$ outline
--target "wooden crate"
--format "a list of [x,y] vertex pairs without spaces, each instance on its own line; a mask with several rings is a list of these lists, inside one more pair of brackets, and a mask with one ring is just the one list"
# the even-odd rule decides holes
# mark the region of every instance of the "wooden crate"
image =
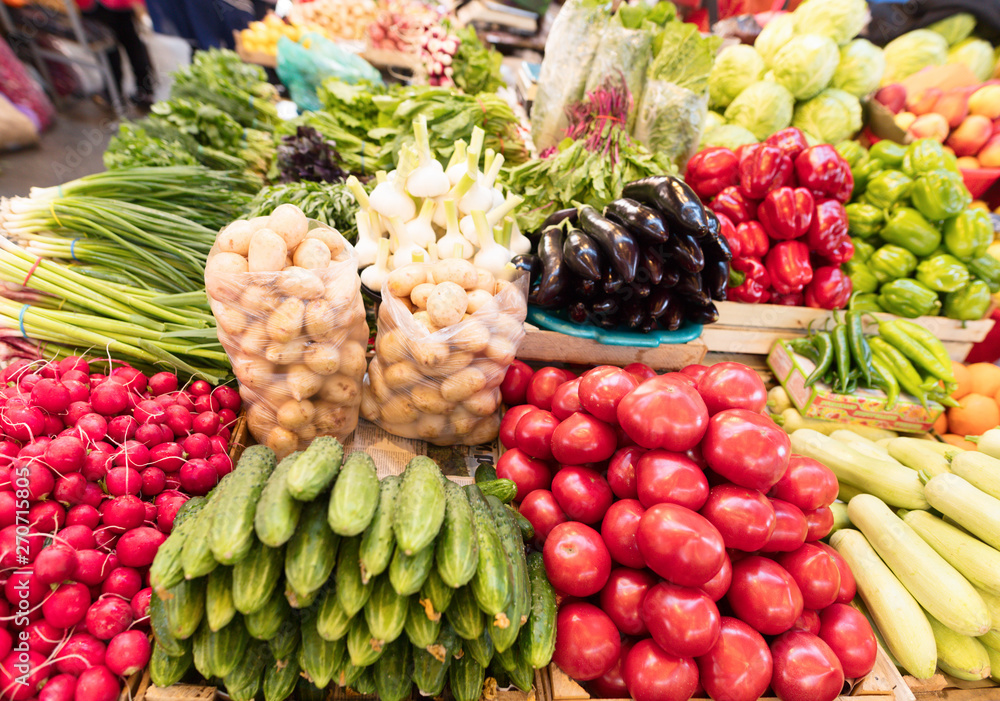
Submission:
[[241,411],[232,429],[229,442],[229,456],[234,467],[238,462],[246,447],[254,444],[254,440],[248,429],[247,419],[245,411]]
[[944,673],[937,673],[931,679],[921,680],[908,675],[903,677],[916,701],[927,701],[939,699],[953,701],[995,701],[1000,698],[1000,689],[995,682],[989,679],[978,681],[967,681],[958,679]]
[[685,344],[666,344],[653,348],[644,348],[625,346],[604,345],[592,340],[541,329],[528,324],[517,357],[523,360],[551,363],[579,364],[589,366],[607,364],[621,367],[634,362],[642,362],[659,371],[675,371],[691,364],[701,363],[708,349],[701,337]]
[[277,67],[277,56],[259,51],[249,51],[242,45],[241,35],[239,30],[233,30],[233,34],[235,43],[235,49],[238,56],[245,62],[271,68]]

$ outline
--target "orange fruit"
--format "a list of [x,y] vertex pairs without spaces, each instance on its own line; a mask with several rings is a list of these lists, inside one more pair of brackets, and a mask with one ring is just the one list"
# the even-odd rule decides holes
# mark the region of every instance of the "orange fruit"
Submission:
[[977,445],[956,434],[942,434],[942,440],[949,444],[968,451],[973,451],[977,450]]
[[989,363],[982,362],[972,364],[966,367],[970,375],[972,390],[976,393],[990,397],[995,396],[1000,389],[1000,367]]
[[940,416],[935,421],[933,425],[933,429],[937,434],[942,435],[948,432],[947,412],[942,412]]
[[969,394],[972,390],[972,380],[971,375],[968,369],[964,364],[957,362],[953,362],[952,367],[958,386],[955,391],[950,395],[953,399],[959,399]]
[[986,396],[976,393],[971,393],[959,400],[960,406],[950,408],[947,413],[948,424],[952,432],[960,436],[973,435],[981,435],[990,429],[1000,425],[1000,408],[992,395]]

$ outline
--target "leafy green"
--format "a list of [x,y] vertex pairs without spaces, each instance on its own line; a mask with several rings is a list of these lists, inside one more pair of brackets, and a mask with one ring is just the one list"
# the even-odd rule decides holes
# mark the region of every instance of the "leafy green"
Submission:
[[244,216],[248,218],[270,214],[279,204],[289,203],[298,206],[308,218],[315,219],[336,229],[352,243],[357,237],[355,214],[359,207],[345,183],[325,183],[304,181],[296,183],[288,183],[264,187],[249,204]]
[[379,169],[378,163],[382,149],[379,143],[363,135],[359,137],[343,124],[341,113],[334,114],[326,111],[310,111],[292,120],[285,121],[277,127],[275,134],[276,139],[295,134],[299,126],[311,126],[328,141],[332,141],[339,155],[342,166],[349,171],[359,176],[372,175]]
[[324,81],[317,91],[318,96],[331,120],[338,122],[342,128],[360,139],[366,139],[369,131],[377,126],[379,111],[373,96],[387,93],[385,86],[366,83],[355,85],[349,84],[337,77],[331,77]]
[[454,71],[452,78],[456,86],[468,95],[475,95],[484,92],[494,92],[505,84],[500,72],[502,61],[502,55],[494,49],[483,44],[473,27],[470,25],[454,31],[459,40],[457,52],[453,58],[452,67]]
[[722,38],[714,36],[702,36],[693,23],[671,22],[661,31],[654,44],[656,54],[648,70],[648,78],[652,80],[662,80],[699,94],[709,90],[709,76]]
[[267,80],[266,74],[260,67],[245,63],[232,51],[214,49],[196,53],[191,64],[174,72],[171,98],[184,98],[216,106],[245,127],[270,130],[278,120],[276,108],[277,91]]
[[103,157],[105,167],[110,170],[144,166],[164,166],[195,165],[199,162],[180,138],[159,138],[152,136],[137,123],[124,122],[120,127],[119,131],[111,140]]

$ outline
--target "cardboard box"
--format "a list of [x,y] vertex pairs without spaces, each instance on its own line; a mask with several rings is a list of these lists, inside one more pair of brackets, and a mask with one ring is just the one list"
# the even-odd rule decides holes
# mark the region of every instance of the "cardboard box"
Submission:
[[805,380],[816,366],[811,361],[792,352],[784,341],[776,341],[767,358],[767,362],[777,381],[783,386],[794,406],[806,417],[864,425],[907,433],[922,433],[930,430],[945,407],[935,402],[928,402],[929,411],[923,407],[915,397],[901,393],[895,406],[890,410],[886,410],[887,397],[882,391],[859,388],[855,393],[848,395],[835,393],[828,385],[818,382],[809,387],[805,387]]

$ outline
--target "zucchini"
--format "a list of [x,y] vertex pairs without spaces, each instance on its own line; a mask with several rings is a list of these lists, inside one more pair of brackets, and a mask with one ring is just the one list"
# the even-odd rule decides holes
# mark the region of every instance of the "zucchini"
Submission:
[[441,618],[433,619],[428,617],[424,608],[417,598],[409,598],[408,611],[404,629],[411,644],[417,647],[425,647],[434,643],[438,636],[441,626]]
[[346,639],[347,650],[349,654],[351,664],[357,667],[365,667],[375,663],[385,649],[381,645],[377,645],[370,632],[364,616],[355,616],[351,621]]
[[511,566],[511,574],[512,596],[505,613],[509,623],[506,627],[498,624],[489,627],[497,651],[507,650],[516,642],[520,628],[526,621],[531,606],[529,582],[524,545],[515,522],[505,505],[494,496],[487,496],[486,500],[493,514],[498,533]]
[[991,617],[992,629],[1000,630],[1000,597],[980,589],[976,590],[986,605]]
[[295,531],[300,515],[302,506],[301,502],[292,497],[287,488],[287,474],[302,452],[294,452],[280,461],[270,476],[261,494],[254,519],[255,532],[262,543],[274,549],[285,544]]
[[363,452],[354,452],[347,459],[334,486],[330,496],[327,516],[329,526],[334,533],[343,536],[353,536],[361,534],[369,525],[377,508],[380,488],[375,466],[370,456]]
[[988,456],[1000,459],[1000,428],[995,428],[987,431],[977,438],[971,439],[976,443],[978,451]]
[[265,606],[274,590],[282,574],[285,561],[284,549],[270,547],[260,542],[255,542],[248,555],[232,568],[232,595],[235,608],[243,614],[252,614]]
[[218,631],[209,631],[205,641],[209,664],[215,676],[225,677],[234,671],[246,653],[250,638],[240,617],[236,615],[229,624]]
[[320,600],[317,611],[316,625],[318,633],[325,639],[331,641],[343,638],[347,633],[350,618],[346,614],[338,599],[336,592],[333,587],[328,587],[324,592]]
[[227,693],[232,701],[252,701],[260,689],[265,671],[271,659],[270,652],[266,644],[262,642],[257,642],[247,650],[246,654],[234,671],[223,678]]
[[455,655],[461,648],[460,640],[451,627],[446,625],[442,629],[438,639],[434,644],[425,648],[413,648],[413,661],[414,665],[413,680],[421,694],[427,696],[437,696],[443,691],[448,669],[453,660]]
[[295,689],[296,683],[300,674],[300,669],[296,657],[274,661],[266,668],[263,680],[263,687],[264,701],[283,701],[291,696]]
[[186,540],[191,533],[195,533],[196,516],[204,507],[207,500],[203,497],[193,497],[185,502],[176,514],[172,530],[168,538],[159,548],[149,570],[149,582],[154,591],[163,592],[179,583],[184,577],[183,567],[181,557]]
[[403,632],[408,612],[408,598],[400,595],[395,591],[387,575],[383,574],[375,582],[371,595],[364,608],[364,616],[374,645],[381,647],[399,637]]
[[282,590],[276,587],[262,608],[244,617],[244,624],[251,636],[260,640],[270,640],[283,627],[283,622],[292,616],[292,610]]
[[174,657],[182,656],[188,652],[190,647],[186,642],[178,639],[171,633],[163,601],[158,594],[153,594],[150,599],[149,612],[150,626],[157,644],[162,649],[164,654]]
[[516,483],[509,479],[496,479],[491,481],[475,482],[485,496],[494,496],[499,499],[502,503],[508,504],[516,498],[517,492]]
[[185,580],[174,587],[168,589],[163,598],[164,610],[170,634],[181,641],[190,637],[198,628],[204,616],[205,603],[206,578],[192,580]]
[[[833,502],[829,507],[833,513],[834,523],[831,529],[831,534],[836,531],[844,528],[848,528],[852,527],[847,510],[847,503]],[[917,511],[912,513],[926,513]]]
[[209,644],[209,637],[211,633],[206,621],[197,630],[192,639],[192,647],[193,663],[196,669],[205,679],[209,679],[215,675],[211,665],[212,656]]
[[959,679],[970,681],[976,681],[987,678],[990,673],[990,660],[984,645],[973,637],[965,636],[950,629],[928,613],[927,618],[933,632],[937,647],[938,665],[943,672]]
[[478,558],[477,571],[471,582],[473,593],[480,608],[495,618],[495,625],[504,625],[505,621],[509,623],[504,612],[510,602],[512,594],[511,575],[511,567],[493,521],[492,513],[480,490],[474,485],[468,485],[466,490],[473,513],[473,518],[478,544]]
[[448,671],[449,686],[455,701],[477,701],[483,695],[483,686],[485,679],[485,666],[481,664],[468,653],[452,662]]
[[495,651],[491,637],[484,621],[483,628],[483,632],[478,638],[470,639],[463,639],[463,650],[484,667],[488,667],[494,656]]
[[965,479],[955,474],[937,475],[926,483],[925,488],[927,499],[934,508],[983,541],[1000,550],[1000,500],[976,488]]
[[375,662],[373,680],[377,696],[380,701],[401,701],[410,697],[412,689],[411,671],[412,659],[410,645],[402,637],[388,645],[384,654]]
[[300,631],[298,618],[288,617],[279,628],[277,633],[267,641],[273,655],[276,660],[282,660],[287,659],[295,654],[299,646],[300,636]]
[[453,588],[464,586],[475,576],[478,563],[478,544],[475,534],[471,506],[464,490],[457,484],[449,480],[444,485],[446,501],[445,516],[436,545],[436,557],[437,571],[444,583]]
[[205,615],[211,631],[219,631],[231,622],[236,613],[236,609],[233,603],[232,578],[232,569],[228,567],[219,567],[209,574],[207,580],[205,599]]
[[285,561],[286,594],[294,595],[295,600],[289,599],[295,608],[303,608],[297,605],[314,593],[328,580],[336,562],[338,546],[340,538],[330,530],[326,517],[323,501],[309,502],[303,510],[298,527],[286,546]]
[[890,456],[904,465],[917,471],[925,473],[930,476],[951,472],[947,459],[933,446],[938,445],[937,441],[905,437],[897,437],[888,442],[888,451]]
[[345,539],[339,553],[335,576],[337,597],[346,615],[351,618],[362,609],[370,596],[375,581],[364,582],[361,573],[358,554],[360,542],[357,537]]
[[149,662],[149,671],[152,682],[160,687],[172,686],[180,681],[191,667],[193,663],[193,656],[189,649],[181,656],[174,657],[167,655],[160,645],[154,645]]
[[439,573],[439,568],[432,568],[419,594],[420,602],[424,607],[428,618],[439,619],[441,614],[447,610],[456,591],[444,582]]
[[458,635],[464,639],[474,639],[482,635],[484,628],[484,618],[477,603],[471,585],[457,590],[445,615],[449,623]]
[[301,642],[299,648],[298,662],[302,670],[318,688],[325,688],[333,678],[337,667],[341,664],[344,653],[345,645],[344,640],[334,641],[328,641],[319,636],[315,623],[314,613],[310,611],[301,620]]
[[298,501],[310,502],[317,498],[336,478],[343,459],[343,447],[337,439],[329,436],[318,436],[289,468],[285,483],[289,494]]
[[909,526],[943,558],[957,570],[976,588],[985,589],[1000,597],[1000,552],[963,531],[924,511],[911,511],[902,516],[903,520]]
[[955,456],[951,462],[951,472],[961,477],[978,489],[995,498],[1000,498],[1000,460],[976,451],[966,451]]
[[221,479],[214,489],[210,492],[204,505],[194,517],[192,525],[192,532],[200,536],[185,539],[181,554],[181,561],[185,579],[189,580],[208,575],[219,564],[213,556],[209,539],[207,535],[213,527],[216,503],[224,498],[224,494],[234,477],[235,472],[230,472]]
[[426,580],[435,563],[435,547],[433,543],[412,555],[407,555],[398,549],[393,556],[388,572],[389,579],[396,592],[401,596],[409,596],[418,592]]
[[213,556],[219,564],[233,565],[247,555],[254,541],[254,520],[258,499],[276,463],[275,453],[265,446],[251,446],[245,450],[237,466],[230,475],[229,484],[214,506],[215,517],[212,522],[212,528],[207,534]]
[[985,646],[990,662],[990,678],[996,682],[1000,682],[1000,651],[993,647],[987,645]]
[[545,667],[549,664],[554,653],[556,629],[555,624],[557,612],[555,590],[547,578],[544,565],[542,553],[533,551],[527,558],[531,595],[531,605],[529,617],[519,637],[519,645],[526,660],[533,668],[538,669]]
[[534,682],[534,669],[528,664],[520,650],[516,645],[503,652],[497,651],[496,657],[514,685],[522,691],[529,692]]
[[927,679],[934,675],[937,663],[936,645],[932,629],[918,603],[894,575],[859,531],[844,529],[832,535],[830,543],[843,557],[854,574],[858,591],[884,639],[889,651],[909,674],[920,679]]
[[389,476],[381,481],[378,505],[372,519],[361,540],[359,553],[362,581],[366,583],[383,572],[389,565],[394,549],[393,515],[400,481],[399,476]]
[[397,545],[406,554],[411,555],[431,544],[437,536],[445,517],[445,491],[442,472],[434,461],[424,456],[417,456],[410,461],[402,474],[400,485],[400,493],[404,497],[397,500],[393,517],[393,525]]
[[475,471],[474,480],[475,484],[480,484],[498,479],[495,466],[491,464],[484,464],[477,467]]
[[519,529],[522,540],[526,543],[530,543],[534,540],[535,534],[534,528],[530,521],[514,508],[508,504],[507,507],[515,519],[515,521]]

